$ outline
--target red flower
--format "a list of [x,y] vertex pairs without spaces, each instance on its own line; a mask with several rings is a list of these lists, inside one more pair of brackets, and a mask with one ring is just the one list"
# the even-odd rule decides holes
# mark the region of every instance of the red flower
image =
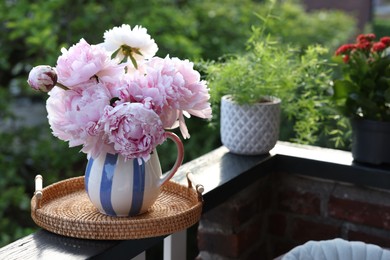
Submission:
[[383,37],[377,41],[374,34],[361,34],[356,39],[355,44],[345,44],[340,46],[334,55],[339,56],[334,60],[339,66],[341,75],[334,80],[333,88],[337,102],[340,104],[345,116],[352,117],[361,117],[373,120],[386,121],[390,121],[388,103],[388,99],[385,98],[389,90],[390,74],[388,69],[390,65],[390,55],[385,51],[390,50],[390,36]]
[[362,43],[369,42],[373,41],[376,37],[375,34],[374,34],[370,33],[372,34],[362,34],[358,35],[356,39],[357,41],[357,43]]
[[380,40],[380,42],[381,42],[387,46],[387,47],[390,46],[390,37],[388,36],[384,36],[386,37],[382,37]]
[[343,60],[344,63],[348,63],[350,58],[349,55],[344,55]]
[[380,52],[387,48],[386,44],[381,41],[379,42],[377,42],[373,44],[372,49],[373,52]]
[[341,46],[336,50],[335,54],[336,56],[350,53],[350,51],[354,50],[356,47],[356,45],[354,44],[345,44]]
[[363,41],[365,42],[361,42],[356,45],[356,48],[360,50],[370,50],[371,48],[371,43],[367,41]]

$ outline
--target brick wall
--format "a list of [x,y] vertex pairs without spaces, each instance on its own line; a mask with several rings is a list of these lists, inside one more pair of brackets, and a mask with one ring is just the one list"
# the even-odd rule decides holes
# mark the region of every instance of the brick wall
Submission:
[[350,14],[355,17],[358,21],[358,26],[360,30],[363,30],[365,25],[372,20],[372,0],[315,0],[317,1],[309,0],[302,0],[303,3],[306,7],[308,11],[322,9],[335,9],[344,11]]
[[219,259],[223,260],[234,259],[272,259],[309,240],[324,240],[339,237],[349,240],[357,240],[390,248],[390,192],[363,187],[289,174],[276,173],[253,184],[230,199],[225,203],[203,215],[198,230],[198,244],[199,252],[198,259]]
[[271,198],[268,183],[269,185],[268,177],[255,183],[224,203],[207,213],[203,214],[198,229],[198,248],[200,252],[198,259],[257,259],[252,256],[264,252],[264,236],[266,232],[264,222],[267,210],[270,206],[270,202]]

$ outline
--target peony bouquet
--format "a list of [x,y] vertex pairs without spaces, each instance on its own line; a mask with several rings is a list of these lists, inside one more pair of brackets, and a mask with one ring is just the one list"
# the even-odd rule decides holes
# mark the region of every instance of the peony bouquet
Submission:
[[211,118],[210,96],[206,81],[202,80],[190,61],[167,57],[163,58],[155,56],[158,47],[145,28],[138,26],[132,28],[128,25],[123,25],[104,32],[104,42],[96,45],[90,44],[83,39],[68,49],[62,49],[55,68],[45,65],[36,66],[30,71],[28,82],[33,89],[48,92],[47,105],[48,119],[53,135],[69,143],[69,147],[82,146],[81,151],[95,158],[102,152],[115,154],[119,153],[127,159],[142,158],[146,161],[155,147],[164,142],[166,129],[179,128],[184,139],[190,137],[184,118],[192,115],[207,119]]

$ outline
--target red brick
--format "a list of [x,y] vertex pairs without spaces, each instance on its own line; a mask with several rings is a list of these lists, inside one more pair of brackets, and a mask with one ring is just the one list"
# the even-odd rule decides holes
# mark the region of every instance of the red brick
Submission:
[[240,252],[246,251],[247,250],[254,244],[258,241],[260,242],[262,238],[263,228],[263,219],[261,218],[256,218],[250,223],[251,224],[246,226],[246,228],[239,233],[239,244]]
[[293,220],[292,227],[292,239],[298,242],[305,242],[311,240],[320,240],[331,239],[339,236],[342,229],[338,226],[319,222],[316,222],[297,218]]
[[241,226],[259,215],[258,204],[254,201],[252,201],[248,199],[247,201],[239,206],[234,208],[234,211],[237,216],[236,217],[236,223],[235,221],[236,226],[240,225]]
[[210,252],[214,254],[220,254],[225,256],[232,257],[236,256],[238,252],[238,242],[237,235],[233,234],[227,235],[229,234],[214,233],[204,232],[200,230],[197,235],[198,247],[199,251],[205,251]]
[[320,207],[321,200],[318,195],[313,193],[307,192],[301,192],[290,190],[286,190],[288,191],[283,191],[279,192],[278,201],[278,205],[280,210],[284,210],[295,213],[306,215],[315,215],[317,216],[321,214]]
[[366,225],[385,229],[390,230],[390,207],[381,205],[372,204],[365,202],[351,200],[331,197],[328,204],[328,210],[329,216],[340,219],[347,220],[351,222],[362,224]]
[[249,225],[238,233],[229,234],[217,233],[213,233],[199,229],[198,232],[198,249],[201,251],[206,251],[214,253],[222,256],[229,257],[238,257],[244,252],[250,249],[253,245],[255,241],[260,241],[262,236],[262,224],[263,222],[261,218],[257,218]]
[[379,236],[377,236],[372,234],[368,234],[364,232],[360,231],[350,231],[349,230],[348,235],[349,240],[360,241],[367,243],[375,244],[382,247],[389,248],[390,248],[390,233],[385,237],[377,235]]
[[220,205],[216,208],[202,215],[202,219],[210,222],[215,223],[219,226],[226,227],[226,229],[236,230],[245,223],[251,220],[253,216],[258,214],[260,210],[259,205],[261,202],[256,195],[250,194],[247,198],[238,200],[234,199],[231,199],[224,203]]
[[275,213],[270,215],[269,214],[268,223],[268,232],[273,235],[277,236],[281,236],[281,237],[285,235],[287,224],[287,220],[285,215],[281,213]]

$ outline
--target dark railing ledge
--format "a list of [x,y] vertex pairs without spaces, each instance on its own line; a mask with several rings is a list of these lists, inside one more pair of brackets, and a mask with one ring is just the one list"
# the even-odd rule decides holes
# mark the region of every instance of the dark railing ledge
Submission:
[[[350,153],[336,150],[278,142],[276,146],[269,154],[258,156],[242,156],[229,153],[225,147],[221,147],[194,160],[183,165],[173,179],[183,184],[187,183],[186,172],[192,172],[198,182],[204,185],[205,191],[203,195],[204,201],[203,213],[215,207],[256,180],[274,172],[281,171],[293,174],[297,174],[328,179],[390,190],[390,167],[370,167],[354,163]],[[84,259],[88,258],[103,259],[110,257],[114,259],[130,259],[161,241],[165,237],[120,241],[100,241],[77,239],[58,235],[42,230],[14,242],[0,249],[0,259],[53,259],[57,258],[74,259]]]
[[275,148],[271,150],[271,154],[276,155],[286,156],[303,159],[316,161],[320,161],[328,163],[333,163],[339,165],[352,165],[353,161],[351,152],[320,147],[316,146],[305,145],[286,142],[279,141],[275,147]]
[[378,166],[359,163],[354,161],[350,152],[332,149],[282,142],[278,142],[276,146],[271,152],[275,157],[277,166],[275,170],[281,170],[290,173],[298,174],[349,183],[362,186],[366,186],[376,188],[390,190],[390,165],[382,165]]

